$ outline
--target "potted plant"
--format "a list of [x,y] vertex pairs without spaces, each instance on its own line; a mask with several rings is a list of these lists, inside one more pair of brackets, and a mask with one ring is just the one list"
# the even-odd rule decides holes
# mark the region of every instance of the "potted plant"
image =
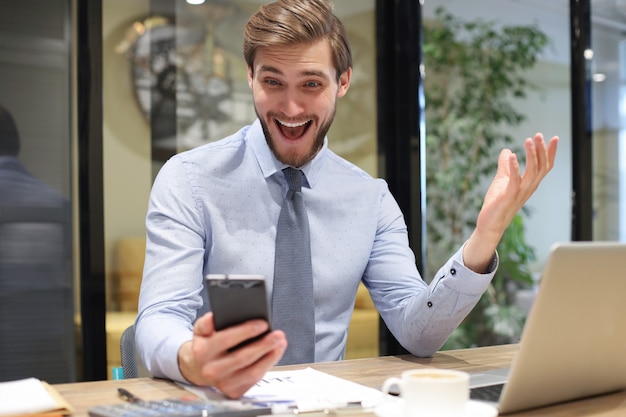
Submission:
[[[430,276],[471,233],[486,189],[496,170],[499,151],[505,146],[510,147],[523,160],[518,140],[510,135],[510,129],[525,120],[525,116],[516,110],[515,101],[526,97],[529,92],[537,90],[525,77],[527,71],[536,64],[538,56],[548,43],[548,37],[535,26],[508,26],[480,20],[465,22],[455,17],[442,8],[437,8],[435,20],[425,22],[423,32],[424,87],[426,103],[426,230],[426,276]],[[520,334],[525,318],[523,311],[514,305],[514,293],[519,287],[533,284],[528,265],[534,258],[534,251],[524,238],[523,215],[519,213],[505,233],[498,247],[501,265],[489,288],[473,311],[452,336],[446,346],[452,348],[487,345],[512,341]],[[528,210],[522,210],[524,215],[529,215]]]

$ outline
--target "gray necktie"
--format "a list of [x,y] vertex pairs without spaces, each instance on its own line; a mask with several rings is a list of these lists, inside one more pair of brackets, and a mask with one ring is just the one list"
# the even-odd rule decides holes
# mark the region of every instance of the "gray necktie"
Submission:
[[310,242],[308,218],[306,212],[301,191],[303,175],[302,171],[288,167],[283,170],[289,186],[278,220],[275,251],[275,266],[272,301],[272,328],[284,330],[288,340],[288,347],[279,365],[314,362],[315,328],[314,308]]

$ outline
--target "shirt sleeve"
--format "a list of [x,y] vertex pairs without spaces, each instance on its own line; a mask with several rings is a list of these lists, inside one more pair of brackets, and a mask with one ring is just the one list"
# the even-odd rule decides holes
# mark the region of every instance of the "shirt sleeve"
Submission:
[[138,316],[136,322],[136,340],[137,348],[144,364],[153,376],[185,382],[178,367],[177,355],[181,345],[192,338],[193,324],[202,305],[203,271],[206,234],[199,206],[196,202],[189,182],[184,163],[174,157],[163,166],[156,179],[151,192],[146,223],[147,232],[146,243],[146,255],[140,295]]
[[431,356],[443,345],[454,330],[472,310],[486,290],[494,275],[498,264],[497,254],[494,255],[487,273],[481,274],[474,272],[465,266],[462,259],[463,246],[457,251],[435,275],[423,297],[416,297],[408,303],[401,338],[405,341],[407,350],[416,355],[424,357]]
[[364,278],[374,302],[387,326],[399,343],[412,354],[422,357],[432,356],[445,342],[453,331],[469,313],[479,300],[493,278],[498,265],[498,257],[495,253],[487,273],[483,274],[475,273],[464,265],[462,257],[463,244],[437,272],[429,284],[424,281],[416,268],[414,255],[409,246],[407,230],[401,211],[392,196],[388,193],[383,197],[380,214],[380,222],[370,261]]

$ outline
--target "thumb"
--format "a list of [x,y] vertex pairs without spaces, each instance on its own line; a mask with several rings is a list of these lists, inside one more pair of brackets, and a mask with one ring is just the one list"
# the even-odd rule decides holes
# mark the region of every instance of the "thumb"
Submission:
[[498,160],[498,164],[496,173],[496,177],[508,176],[510,173],[511,162],[511,158],[515,158],[515,154],[511,150],[507,148],[502,150],[499,155]]
[[207,337],[212,335],[215,331],[213,316],[213,312],[208,312],[198,319],[194,325],[194,335]]

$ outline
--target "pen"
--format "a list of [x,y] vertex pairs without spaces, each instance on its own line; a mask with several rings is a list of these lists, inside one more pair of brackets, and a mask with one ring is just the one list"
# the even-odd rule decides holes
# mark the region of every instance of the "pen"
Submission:
[[141,402],[142,400],[137,397],[129,391],[123,388],[118,388],[118,393],[120,397],[126,401],[135,403],[137,402]]

